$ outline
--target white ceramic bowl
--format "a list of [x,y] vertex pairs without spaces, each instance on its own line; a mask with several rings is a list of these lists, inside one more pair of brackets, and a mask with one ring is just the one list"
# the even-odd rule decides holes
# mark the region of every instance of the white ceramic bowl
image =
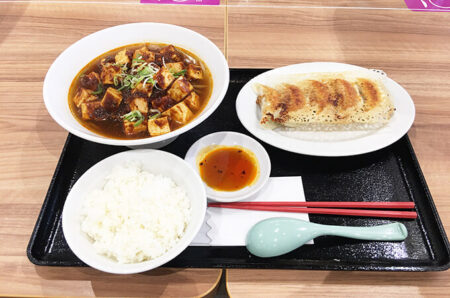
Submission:
[[[141,150],[131,150],[116,154],[101,161],[92,167],[81,176],[72,188],[65,202],[62,217],[62,227],[67,243],[76,256],[86,264],[101,271],[119,274],[127,274],[144,272],[162,265],[179,255],[193,240],[203,223],[206,210],[206,195],[202,180],[192,168],[182,159],[172,154],[163,151],[147,149]],[[131,160],[140,162],[144,170],[153,173],[165,175],[173,179],[175,183],[186,191],[191,204],[191,218],[184,235],[175,246],[161,256],[152,260],[133,264],[120,264],[111,259],[96,253],[89,238],[81,229],[81,208],[86,195],[95,189],[100,189],[104,183],[104,179],[111,171],[115,165],[124,163]]]
[[[76,42],[59,55],[51,66],[44,80],[43,91],[44,102],[49,113],[56,122],[71,133],[89,141],[111,145],[130,146],[150,145],[154,148],[162,147],[175,137],[191,129],[206,119],[219,105],[223,99],[227,90],[229,82],[229,70],[227,62],[221,51],[207,38],[189,29],[173,25],[157,23],[133,23],[109,28],[96,32],[85,37]],[[154,42],[172,44],[191,51],[204,61],[211,73],[213,81],[213,91],[206,107],[196,118],[186,125],[170,133],[155,137],[132,140],[122,140],[105,137],[97,134],[83,127],[72,115],[68,104],[68,94],[71,83],[79,71],[96,57],[108,51],[121,46],[144,42]]]
[[259,164],[259,176],[256,177],[257,180],[252,184],[236,191],[219,191],[215,190],[204,183],[207,197],[212,200],[222,202],[232,202],[244,200],[256,194],[267,182],[270,176],[271,166],[269,155],[262,145],[252,138],[246,135],[240,133],[228,131],[213,133],[203,137],[192,145],[186,154],[185,159],[198,174],[199,172],[197,158],[204,148],[212,145],[237,146],[235,145],[241,146],[253,152]]

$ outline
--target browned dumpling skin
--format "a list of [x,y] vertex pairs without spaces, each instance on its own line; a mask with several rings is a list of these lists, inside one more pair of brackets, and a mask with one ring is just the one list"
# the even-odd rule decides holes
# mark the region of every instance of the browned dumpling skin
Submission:
[[357,72],[345,72],[341,73],[319,73],[296,75],[284,79],[289,83],[280,83],[272,87],[260,84],[255,84],[254,88],[257,95],[257,104],[261,106],[262,114],[260,122],[265,128],[272,128],[276,125],[292,127],[300,127],[307,124],[384,124],[389,121],[395,109],[388,93],[381,80],[369,74]]

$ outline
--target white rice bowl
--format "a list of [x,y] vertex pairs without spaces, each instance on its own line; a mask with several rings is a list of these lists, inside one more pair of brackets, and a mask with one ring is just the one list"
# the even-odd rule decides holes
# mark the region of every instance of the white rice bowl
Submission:
[[162,175],[155,175],[143,170],[138,163],[129,163],[114,167],[111,174],[106,178],[105,184],[102,189],[96,189],[87,195],[82,208],[81,230],[93,240],[93,246],[97,253],[107,256],[121,263],[135,263],[157,258],[174,246],[183,236],[190,219],[190,203],[185,191],[170,178]]
[[[143,149],[125,151],[109,157],[97,163],[83,174],[72,187],[66,199],[62,215],[62,229],[68,245],[75,255],[84,263],[96,269],[106,272],[120,274],[129,274],[147,271],[160,266],[172,260],[187,248],[201,228],[205,217],[207,199],[202,180],[192,167],[179,157],[167,152],[157,150]],[[136,168],[133,162],[139,162]]]

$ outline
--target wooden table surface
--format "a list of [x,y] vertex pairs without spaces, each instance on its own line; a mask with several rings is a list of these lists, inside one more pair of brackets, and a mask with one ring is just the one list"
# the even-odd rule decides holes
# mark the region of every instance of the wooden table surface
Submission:
[[[450,230],[450,105],[448,97],[450,88],[450,13],[409,12],[402,1],[376,0],[369,1],[289,0],[280,1],[234,0],[222,1],[222,5],[209,7],[187,6],[139,5],[137,0],[87,2],[79,1],[0,1],[0,192],[0,296],[38,295],[115,296],[193,296],[204,295],[214,287],[221,273],[221,269],[159,269],[143,274],[124,276],[104,274],[89,268],[38,267],[31,264],[26,257],[25,250],[55,167],[67,133],[52,120],[46,111],[42,99],[42,82],[48,67],[62,50],[85,35],[113,25],[146,21],[171,23],[187,27],[206,35],[225,52],[231,67],[273,67],[294,63],[313,61],[335,61],[382,69],[408,90],[415,102],[417,111],[415,123],[409,133],[423,171],[446,230]],[[450,271],[430,273],[334,272],[320,271],[243,270],[231,269],[227,271],[227,289],[232,296],[278,296],[321,295],[338,296],[359,295],[363,296],[398,295],[410,296],[443,295],[450,291]]]

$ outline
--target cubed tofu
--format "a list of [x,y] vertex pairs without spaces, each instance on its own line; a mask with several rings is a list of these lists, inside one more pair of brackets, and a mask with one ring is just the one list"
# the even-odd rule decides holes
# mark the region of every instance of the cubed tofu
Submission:
[[157,83],[160,87],[162,89],[167,89],[174,80],[175,78],[171,72],[165,67],[164,66],[159,69],[159,70],[154,76],[153,78]]
[[183,57],[181,53],[177,51],[175,47],[172,45],[170,45],[165,47],[160,50],[160,54],[161,54],[167,59],[166,62],[170,62],[167,60],[178,62],[182,61]]
[[154,99],[151,101],[152,107],[152,108],[157,109],[161,112],[163,112],[167,110],[171,107],[175,105],[177,102],[172,99],[169,96],[165,95],[167,96],[158,97]]
[[84,120],[102,120],[106,118],[106,112],[102,106],[100,101],[93,101],[91,102],[86,102],[81,104],[81,108],[82,118]]
[[194,88],[184,76],[181,76],[175,80],[170,88],[167,93],[171,98],[178,102],[180,101],[188,95]]
[[115,55],[115,62],[120,65],[127,65],[130,61],[130,59],[127,54],[127,50],[125,49],[119,52]]
[[189,108],[184,102],[180,102],[166,111],[162,113],[163,114],[161,115],[168,116],[173,120],[181,124],[185,124],[186,123],[193,117],[193,113],[192,112]]
[[203,72],[201,67],[193,64],[189,64],[187,68],[187,72],[186,74],[188,78],[193,79],[202,79],[203,77]]
[[143,133],[143,132],[147,131],[147,123],[144,121],[138,125],[136,127],[135,124],[137,122],[133,122],[126,120],[123,121],[123,126],[124,132],[127,136],[131,136]]
[[80,83],[83,88],[89,89],[93,91],[95,91],[98,89],[98,85],[100,82],[100,78],[99,74],[95,72],[92,72],[82,77],[81,76]]
[[155,53],[150,51],[146,46],[136,50],[135,51],[133,55],[133,59],[140,59],[145,61],[146,62],[150,63],[155,61]]
[[169,117],[161,117],[156,119],[152,119],[148,121],[148,131],[151,137],[152,136],[157,136],[165,134],[171,132],[169,123],[168,118]]
[[136,98],[135,98],[130,101],[129,106],[131,111],[137,110],[141,112],[141,114],[145,115],[148,114],[148,103],[147,99],[140,97]]
[[87,102],[94,101],[98,99],[98,97],[97,96],[92,94],[93,91],[88,89],[83,88],[79,88],[73,99],[74,102],[77,107],[80,107],[82,103]]
[[184,70],[184,66],[183,62],[177,62],[173,63],[166,63],[166,68],[173,74],[179,73]]
[[114,84],[114,77],[119,75],[121,72],[121,68],[117,65],[109,63],[106,63],[102,68],[102,73],[101,71],[100,77],[104,85],[105,84]]
[[144,96],[150,97],[152,93],[153,88],[153,84],[147,81],[144,87],[143,82],[141,82],[134,87],[131,91],[133,95],[140,94],[141,94]]
[[123,97],[122,96],[121,91],[118,90],[111,87],[109,87],[106,91],[102,100],[101,101],[101,105],[108,111],[112,111],[116,110],[119,106],[121,102]]
[[201,105],[200,99],[199,95],[195,92],[191,92],[183,101],[192,111],[197,111],[200,109]]

